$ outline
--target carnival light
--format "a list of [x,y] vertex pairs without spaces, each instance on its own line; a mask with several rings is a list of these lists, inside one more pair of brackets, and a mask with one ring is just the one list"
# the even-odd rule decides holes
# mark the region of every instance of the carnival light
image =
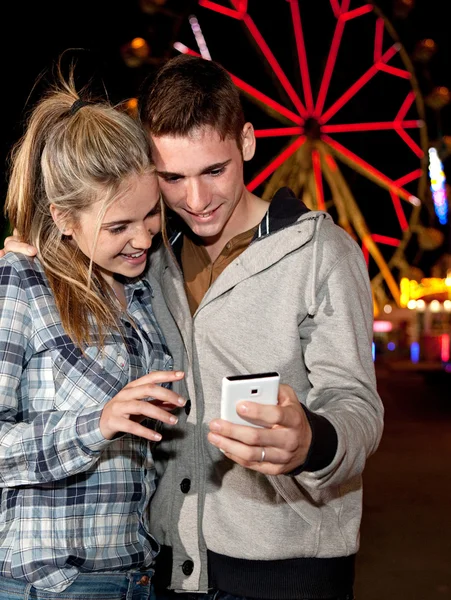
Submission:
[[412,342],[410,346],[410,354],[411,362],[416,363],[418,363],[420,358],[420,347],[418,342]]
[[386,333],[392,331],[393,327],[393,324],[389,321],[380,321],[376,320],[373,324],[373,331],[379,333]]
[[429,174],[431,185],[430,184],[436,214],[441,225],[447,224],[448,209],[446,189],[446,180],[443,169],[443,165],[438,155],[436,148],[432,147],[428,150],[429,158]]
[[448,362],[450,359],[450,335],[448,334],[443,334],[440,336],[441,348],[441,358],[442,362]]

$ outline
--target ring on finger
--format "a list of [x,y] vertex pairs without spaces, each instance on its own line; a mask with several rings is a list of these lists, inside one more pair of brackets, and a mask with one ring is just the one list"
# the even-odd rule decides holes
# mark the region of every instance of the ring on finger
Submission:
[[266,453],[264,448],[262,448],[261,451],[261,455],[260,462],[263,462],[265,458]]

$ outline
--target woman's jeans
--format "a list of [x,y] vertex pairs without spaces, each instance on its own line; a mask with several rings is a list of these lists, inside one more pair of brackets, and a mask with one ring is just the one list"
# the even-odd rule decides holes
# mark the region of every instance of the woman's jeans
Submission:
[[151,579],[154,573],[152,569],[127,573],[121,572],[109,572],[80,574],[72,584],[62,592],[52,592],[38,590],[31,585],[18,580],[0,577],[0,600],[149,600],[151,596]]

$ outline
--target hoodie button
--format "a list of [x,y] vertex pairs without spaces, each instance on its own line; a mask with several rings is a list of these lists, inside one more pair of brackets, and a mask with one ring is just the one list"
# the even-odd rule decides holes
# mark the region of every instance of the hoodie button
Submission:
[[181,481],[180,486],[181,492],[185,494],[189,492],[190,491],[191,483],[190,479],[186,478],[185,478]]
[[182,568],[182,570],[184,574],[188,576],[191,575],[194,569],[194,564],[192,560],[187,560],[183,563]]

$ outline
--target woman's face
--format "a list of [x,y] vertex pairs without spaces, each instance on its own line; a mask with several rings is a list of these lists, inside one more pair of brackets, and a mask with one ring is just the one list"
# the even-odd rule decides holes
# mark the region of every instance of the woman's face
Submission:
[[154,174],[134,175],[124,182],[123,189],[104,215],[96,241],[99,214],[102,208],[102,200],[96,203],[79,215],[75,226],[66,232],[77,244],[81,251],[97,265],[108,283],[112,284],[115,273],[132,278],[142,274],[146,266],[148,251],[151,247],[153,238],[161,229],[160,195],[157,178]]

